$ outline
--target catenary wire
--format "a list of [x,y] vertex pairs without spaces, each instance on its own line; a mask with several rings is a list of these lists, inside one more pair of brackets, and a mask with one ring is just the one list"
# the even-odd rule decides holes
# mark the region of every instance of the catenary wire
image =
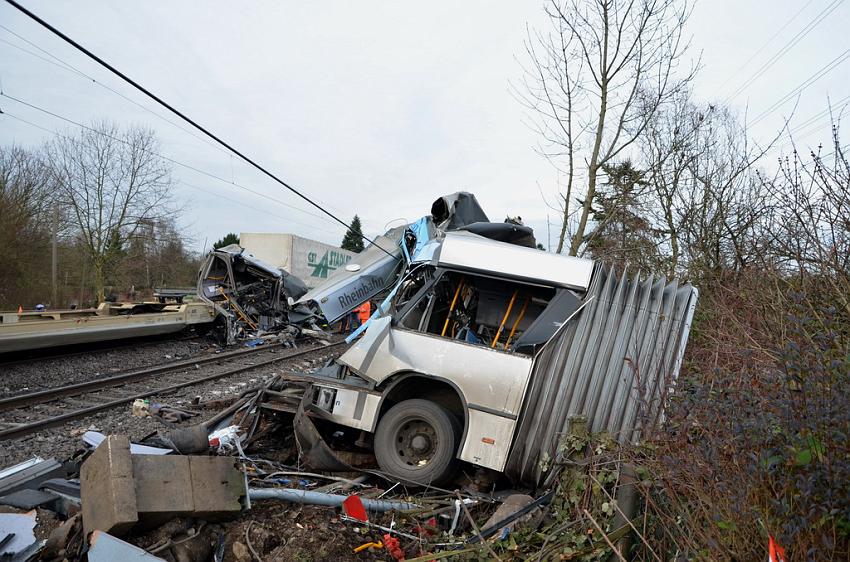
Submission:
[[[212,173],[156,152],[150,151],[150,153],[179,166],[235,187],[283,206],[321,220],[329,221],[327,217],[306,211],[268,195],[231,181]],[[126,143],[124,140],[93,128],[12,96],[4,92],[1,96],[71,124],[99,135],[105,136],[119,142]],[[38,125],[1,109],[0,112],[12,118],[38,128],[44,131],[65,138],[69,137],[58,132]]]
[[756,124],[761,121],[785,103],[830,72],[850,57],[850,49],[848,49],[828,63],[768,108],[754,118],[749,124],[751,126]]
[[265,209],[258,208],[203,187],[195,185],[180,179],[177,183],[206,195],[210,195],[257,212],[265,214],[288,222],[300,226],[318,231],[330,235],[337,236],[336,232],[320,228],[314,225],[299,222]]
[[723,100],[727,103],[736,97],[741,93],[766,72],[800,41],[813,30],[816,26],[833,12],[844,0],[834,0],[820,12],[793,37],[776,53],[770,58],[733,92]]
[[[0,23],[0,28],[51,58],[49,59],[44,57],[7,40],[0,38],[1,42],[42,61],[62,69],[99,86],[169,124],[222,153],[232,160],[233,154],[193,131],[168,118],[162,114],[134,100],[88,74],[9,28]],[[341,209],[323,202],[322,204],[338,211]]]
[[[23,6],[15,0],[6,0],[6,2],[55,35],[153,100],[228,150],[253,167],[332,219],[345,227],[346,231],[353,230],[350,225],[297,189],[293,187],[240,151],[201,125],[101,58],[93,53],[52,25]],[[375,245],[382,251],[394,259],[399,259],[380,245]],[[374,244],[374,241],[361,233],[358,234],[365,240]]]
[[58,57],[0,23],[0,28],[6,31],[20,40],[37,49],[54,60],[49,59],[4,39],[0,39],[0,41],[12,47],[33,57],[72,73],[99,86],[130,103],[153,115],[202,142],[230,157],[231,153],[187,128],[125,95],[104,83],[85,73],[74,66]]
[[814,0],[808,0],[793,16],[766,41],[736,70],[726,78],[726,80],[716,89],[722,91],[725,86],[746,67],[777,37],[792,23],[797,19],[800,15]]

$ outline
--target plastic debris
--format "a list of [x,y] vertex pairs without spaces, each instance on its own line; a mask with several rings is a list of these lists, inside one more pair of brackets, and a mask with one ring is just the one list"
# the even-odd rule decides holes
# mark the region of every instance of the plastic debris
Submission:
[[150,401],[146,399],[136,399],[132,405],[132,416],[140,418],[148,417],[151,415],[150,408]]
[[388,534],[383,534],[383,542],[386,549],[395,560],[401,561],[405,560],[405,555],[400,546],[400,541],[396,538]]
[[384,547],[383,543],[381,541],[373,542],[375,541],[366,543],[354,548],[353,551],[354,553],[358,553],[371,548],[380,549]]
[[359,496],[355,495],[350,495],[342,502],[342,507],[345,514],[350,517],[364,522],[368,522],[368,516],[365,508]]
[[231,425],[215,431],[209,434],[208,438],[210,447],[216,448],[217,452],[220,454],[236,451],[242,456],[244,456],[241,446],[240,434],[240,427],[236,425]]
[[36,523],[36,513],[34,510],[24,514],[10,513],[0,513],[0,536],[7,537],[11,535],[11,539],[5,540],[3,545],[0,549],[0,556],[4,557],[9,556],[17,556],[24,552],[36,542],[34,531]]

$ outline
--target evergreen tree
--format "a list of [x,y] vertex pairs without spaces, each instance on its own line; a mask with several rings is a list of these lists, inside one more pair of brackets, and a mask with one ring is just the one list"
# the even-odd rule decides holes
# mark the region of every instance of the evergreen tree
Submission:
[[341,243],[341,248],[347,250],[357,253],[361,252],[364,248],[361,223],[359,216],[355,215],[348,230],[345,235]]
[[233,244],[240,244],[239,236],[236,234],[231,232],[226,235],[222,238],[213,244],[213,249],[217,249]]
[[593,258],[600,259],[621,266],[636,267],[643,271],[651,271],[658,267],[660,260],[658,249],[659,232],[651,226],[640,203],[642,194],[647,184],[643,177],[645,173],[636,169],[629,160],[623,162],[603,165],[603,171],[608,177],[606,184],[596,191],[591,209],[591,215],[596,227],[586,238],[587,248]]

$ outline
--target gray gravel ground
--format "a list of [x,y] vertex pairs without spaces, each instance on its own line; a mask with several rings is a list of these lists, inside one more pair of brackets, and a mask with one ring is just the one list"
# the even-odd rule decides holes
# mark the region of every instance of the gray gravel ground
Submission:
[[[85,431],[96,430],[106,434],[126,434],[133,440],[138,440],[158,430],[169,430],[168,426],[157,417],[138,418],[131,415],[131,404],[102,412],[15,440],[0,441],[0,468],[37,456],[65,460],[83,446],[82,435]],[[30,365],[16,365],[14,374],[3,373],[2,378],[13,378],[19,392],[26,388],[31,391],[41,387],[56,386],[95,377],[96,372],[103,376],[111,372],[162,363],[206,353],[214,353],[214,348],[208,344],[189,341],[185,342],[167,342],[146,350],[147,358],[126,351],[97,355],[93,358],[78,356],[47,360],[52,365],[42,367],[41,361]],[[232,376],[180,389],[162,396],[153,396],[150,402],[187,408],[196,396],[203,402],[237,395],[247,388],[257,385],[283,371],[317,369],[330,358],[338,356],[345,347],[325,348],[318,343],[316,352],[270,365],[248,370]],[[180,425],[187,426],[212,416],[218,412],[205,410],[202,415]],[[310,348],[317,344],[304,343],[292,350],[281,350],[282,355]]]
[[146,342],[136,347],[124,347],[113,350],[108,349],[96,350],[89,354],[39,359],[7,365],[0,362],[0,397],[4,397],[34,391],[41,389],[76,383],[122,371],[212,353],[219,348],[207,338],[198,338],[168,340],[154,343]]

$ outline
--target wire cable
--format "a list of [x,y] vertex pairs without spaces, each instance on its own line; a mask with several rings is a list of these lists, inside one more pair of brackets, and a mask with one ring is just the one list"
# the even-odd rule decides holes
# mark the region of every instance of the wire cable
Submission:
[[[219,181],[233,186],[291,209],[321,220],[329,220],[328,218],[299,208],[268,195],[252,189],[196,167],[153,151],[148,151],[152,154],[172,163]],[[124,140],[93,128],[40,107],[1,92],[1,96],[86,130],[126,144]],[[0,110],[0,113],[27,124],[63,138],[70,139],[68,136],[53,130],[43,127],[10,113]]]
[[[6,2],[55,35],[159,104],[240,158],[244,161],[335,221],[346,227],[346,231],[353,230],[351,225],[339,218],[306,195],[293,187],[240,151],[201,125],[101,58],[23,6],[15,0],[6,0]],[[377,245],[382,251],[395,259],[399,259],[382,247]],[[365,236],[362,232],[358,234],[365,240],[374,244],[373,240]]]
[[732,93],[723,100],[725,105],[741,93],[766,72],[791,49],[813,30],[816,26],[833,12],[845,0],[834,0],[820,12],[794,36],[776,53],[770,58],[760,67],[743,83]]
[[754,118],[749,124],[751,126],[755,125],[777,109],[783,104],[788,101],[827,74],[850,57],[850,49],[848,49],[828,63],[799,85],[768,108]]
[[725,86],[746,67],[777,37],[795,20],[799,17],[799,15],[815,0],[808,0],[792,17],[765,42],[740,67],[727,77],[727,79],[716,89],[721,92]]
[[262,213],[270,216],[302,227],[311,229],[337,237],[337,233],[308,224],[299,222],[287,217],[272,212],[267,209],[258,208],[206,188],[189,183],[181,179],[176,181],[182,185],[205,195],[211,195],[234,204],[242,206],[255,212]]
[[[62,69],[99,86],[160,119],[227,156],[230,160],[232,165],[233,154],[188,128],[184,127],[160,113],[134,100],[111,87],[50,52],[11,29],[1,24],[0,28],[46,55],[49,59],[5,39],[0,38],[0,42],[4,43],[39,60]],[[330,208],[339,209],[331,205],[324,204]]]
[[40,51],[54,60],[50,60],[22,47],[4,39],[0,39],[0,41],[33,57],[72,73],[99,86],[184,132],[230,157],[231,153],[194,132],[146,106],[134,100],[82,71],[5,26],[0,23],[0,28],[6,31],[15,37]]

